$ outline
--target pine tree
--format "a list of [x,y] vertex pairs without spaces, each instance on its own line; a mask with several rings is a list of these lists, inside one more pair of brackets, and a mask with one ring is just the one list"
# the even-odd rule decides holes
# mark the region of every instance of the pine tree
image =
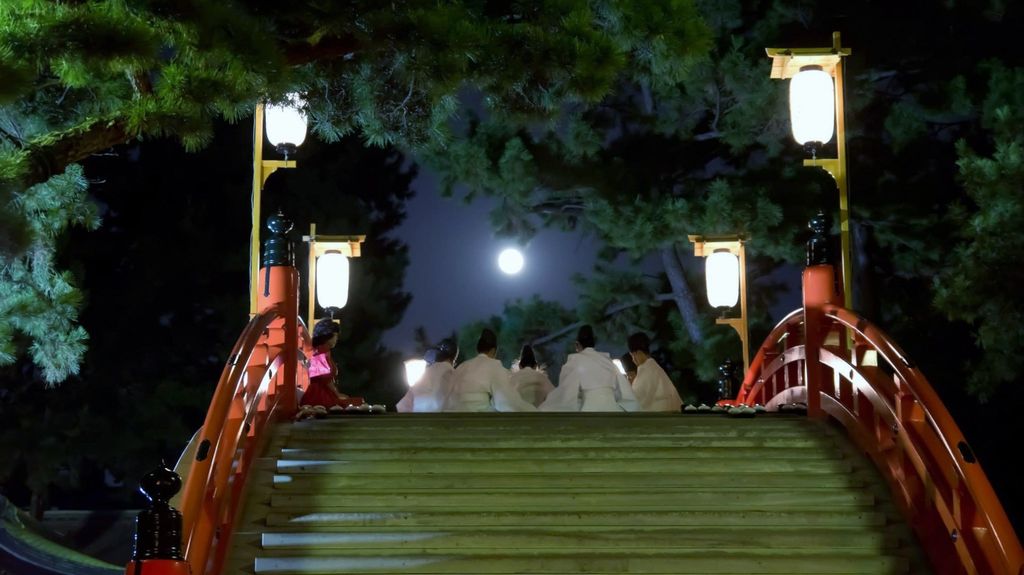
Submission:
[[[443,150],[453,139],[452,125],[466,106],[478,106],[459,97],[466,85],[480,91],[484,108],[521,122],[554,115],[569,103],[598,101],[623,73],[670,73],[678,55],[701,49],[707,37],[690,1],[639,3],[621,0],[520,3],[435,2],[420,0],[397,2],[287,3],[102,0],[70,3],[53,0],[17,0],[0,4],[0,151],[0,256],[5,264],[24,258],[32,241],[28,214],[16,208],[17,195],[60,174],[89,155],[126,142],[162,136],[176,137],[190,151],[209,143],[215,120],[239,121],[249,115],[256,100],[276,101],[292,90],[304,93],[314,133],[329,143],[353,133],[372,145],[395,145],[407,149]],[[8,345],[3,362],[20,352]],[[84,210],[77,200],[60,209]],[[74,323],[76,310],[64,316]]]

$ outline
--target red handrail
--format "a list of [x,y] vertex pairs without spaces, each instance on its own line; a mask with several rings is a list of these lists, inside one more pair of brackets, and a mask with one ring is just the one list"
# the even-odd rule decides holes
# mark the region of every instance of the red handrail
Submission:
[[[753,360],[735,403],[776,405],[797,401],[807,402],[809,415],[831,417],[844,426],[856,443],[870,455],[889,482],[898,503],[919,536],[937,573],[1024,574],[1024,551],[995,492],[962,433],[928,381],[896,343],[880,329],[849,310],[833,303],[838,297],[808,298],[806,294],[831,288],[831,274],[805,273],[805,307],[790,314],[773,329]],[[852,334],[852,351],[845,348],[845,333]],[[809,282],[822,282],[815,289]]]
[[250,321],[235,344],[216,387],[200,435],[195,457],[190,467],[181,499],[183,548],[192,575],[216,574],[221,572],[241,500],[241,492],[253,461],[264,447],[270,424],[291,417],[295,411],[295,386],[308,383],[308,373],[298,359],[297,347],[310,348],[311,344],[305,329],[300,329],[295,292],[297,276],[293,267],[270,267],[271,274],[260,273],[262,283],[268,277],[272,289],[266,291],[260,286],[262,312]]

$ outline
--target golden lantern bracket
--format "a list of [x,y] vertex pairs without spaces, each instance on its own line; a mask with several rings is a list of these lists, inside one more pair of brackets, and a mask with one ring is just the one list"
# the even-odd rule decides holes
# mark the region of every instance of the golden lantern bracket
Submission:
[[309,235],[302,236],[302,240],[309,244],[308,269],[308,321],[307,326],[311,330],[315,323],[316,293],[316,271],[317,259],[328,252],[337,252],[349,258],[356,258],[361,257],[361,246],[366,240],[366,235],[325,235],[316,233],[316,224],[311,222]]
[[748,239],[743,235],[734,234],[732,235],[688,235],[688,239],[694,246],[694,255],[698,257],[706,257],[718,251],[726,250],[738,257],[740,267],[739,282],[740,280],[739,291],[740,317],[722,317],[716,318],[716,325],[727,325],[733,328],[739,336],[741,342],[743,357],[744,375],[749,368],[749,338],[746,291],[745,243]]
[[268,178],[279,169],[297,168],[297,163],[293,160],[263,160],[262,164],[260,188],[262,189],[265,185]]

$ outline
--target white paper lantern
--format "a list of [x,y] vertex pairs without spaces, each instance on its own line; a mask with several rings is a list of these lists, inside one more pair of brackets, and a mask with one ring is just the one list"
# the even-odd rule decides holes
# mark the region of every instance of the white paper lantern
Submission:
[[621,374],[626,375],[626,372],[622,363],[620,359],[613,359],[612,361],[613,363]]
[[417,384],[422,378],[425,372],[427,365],[425,360],[421,359],[412,359],[404,362],[407,384],[411,387]]
[[737,304],[739,297],[739,261],[738,256],[726,250],[714,252],[706,258],[706,278],[708,299],[711,306],[718,308],[731,308]]
[[792,128],[794,139],[802,146],[812,142],[828,143],[834,135],[835,114],[835,97],[833,80],[829,74],[817,67],[806,67],[792,77],[790,84],[790,109]]
[[316,298],[322,308],[342,308],[347,304],[349,281],[349,261],[347,257],[339,252],[328,252],[317,259],[316,270]]
[[305,104],[304,100],[295,92],[287,96],[284,104],[268,104],[265,108],[265,120],[266,136],[269,142],[276,147],[286,146],[291,147],[297,147],[303,143],[307,132],[307,118],[302,108]]

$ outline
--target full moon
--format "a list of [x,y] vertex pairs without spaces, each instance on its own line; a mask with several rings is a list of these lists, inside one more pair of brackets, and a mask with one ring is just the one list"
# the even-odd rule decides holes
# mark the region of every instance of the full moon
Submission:
[[507,248],[501,252],[498,258],[498,265],[502,272],[511,275],[516,274],[521,271],[524,265],[524,259],[522,254],[519,250],[512,248]]

